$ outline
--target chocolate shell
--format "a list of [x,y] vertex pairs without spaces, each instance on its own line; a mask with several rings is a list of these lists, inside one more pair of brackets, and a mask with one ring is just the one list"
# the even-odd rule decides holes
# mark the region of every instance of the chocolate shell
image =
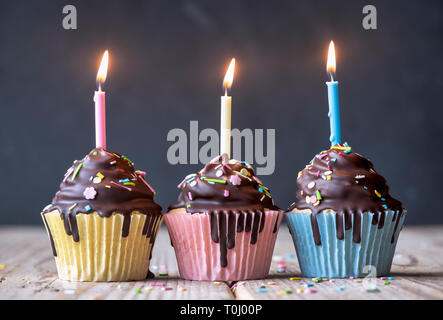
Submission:
[[361,241],[360,226],[362,213],[373,213],[373,224],[382,229],[386,210],[391,210],[396,212],[394,219],[398,221],[403,212],[403,207],[400,201],[393,198],[389,193],[389,188],[384,177],[376,172],[371,161],[352,151],[351,147],[346,144],[332,146],[331,149],[320,152],[311,161],[298,175],[297,182],[298,189],[297,194],[297,202],[291,205],[288,211],[308,209],[312,212],[312,226],[316,245],[320,245],[321,241],[317,223],[317,215],[324,210],[330,209],[336,212],[337,238],[344,239],[344,231],[352,228],[352,215],[354,220],[353,239],[357,243]]
[[[269,190],[255,175],[253,168],[248,163],[228,158],[226,153],[215,158],[197,173],[188,175],[177,187],[182,190],[176,203],[170,206],[168,210],[183,208],[190,214],[199,214],[206,213],[210,215],[211,240],[220,244],[221,265],[225,268],[228,264],[227,251],[235,246],[236,233],[243,232],[251,232],[250,244],[254,245],[257,241],[258,236],[264,227],[266,214],[264,210],[277,210],[283,212],[274,203]],[[273,233],[277,232],[280,213],[273,222]]]
[[161,215],[161,207],[153,201],[155,192],[144,179],[145,173],[134,169],[133,163],[125,156],[99,148],[95,148],[81,160],[76,161],[68,170],[51,204],[43,210],[43,214],[55,210],[59,211],[64,223],[67,234],[72,236],[74,241],[80,240],[77,228],[76,215],[80,213],[85,214],[96,212],[103,217],[109,217],[114,213],[121,213],[124,217],[122,236],[126,237],[129,232],[132,212],[136,211],[148,216],[142,232],[149,237],[153,227],[155,218]]

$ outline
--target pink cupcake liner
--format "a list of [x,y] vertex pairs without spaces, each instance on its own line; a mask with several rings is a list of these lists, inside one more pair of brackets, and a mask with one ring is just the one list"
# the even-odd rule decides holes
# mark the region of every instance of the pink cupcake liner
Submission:
[[[247,212],[236,210],[229,220],[228,211],[217,213],[212,212],[200,213],[170,213],[165,215],[165,220],[176,255],[180,274],[182,278],[189,280],[226,281],[234,281],[252,279],[258,279],[267,277],[270,267],[274,246],[278,231],[284,212],[276,210],[267,210],[262,214],[257,211],[248,212],[252,219],[250,231],[247,225]],[[211,235],[211,225],[216,233]],[[235,228],[228,227],[231,223],[235,224]],[[218,219],[211,222],[211,217]],[[219,239],[214,242],[214,237]],[[231,243],[234,238],[235,244]]]

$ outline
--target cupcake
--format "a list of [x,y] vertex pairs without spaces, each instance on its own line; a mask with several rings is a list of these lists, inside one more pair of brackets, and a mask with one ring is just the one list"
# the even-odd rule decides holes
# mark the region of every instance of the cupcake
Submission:
[[373,165],[369,160],[354,152],[346,143],[342,145],[334,145],[330,149],[317,154],[305,168],[299,172],[297,180],[297,202],[291,205],[286,215],[290,231],[293,238],[302,274],[308,277],[342,278],[367,276],[370,269],[365,266],[373,266],[372,274],[379,276],[387,275],[390,270],[397,240],[404,221],[405,215],[402,205],[399,201],[391,197],[386,180],[374,170]]
[[50,239],[60,279],[74,281],[123,281],[144,279],[148,276],[151,253],[157,233],[162,221],[161,207],[153,201],[154,191],[145,180],[145,173],[134,169],[133,163],[126,157],[97,147],[81,160],[75,162],[68,170],[51,204],[43,210],[42,217]]
[[230,281],[265,278],[268,274],[277,233],[284,212],[275,206],[269,191],[255,175],[252,167],[244,161],[230,160],[225,154],[215,158],[198,173],[188,175],[178,186],[181,190],[177,203],[169,207],[168,211],[165,215],[165,219],[176,255],[180,274],[182,278],[190,280],[209,280]]

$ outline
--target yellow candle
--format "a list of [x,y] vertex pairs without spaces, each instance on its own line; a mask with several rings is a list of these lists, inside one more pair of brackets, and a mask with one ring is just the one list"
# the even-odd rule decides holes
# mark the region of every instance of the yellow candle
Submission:
[[235,58],[233,58],[226,73],[223,83],[224,92],[225,94],[221,98],[221,115],[220,138],[220,154],[227,154],[229,159],[231,156],[231,149],[230,145],[231,139],[231,106],[232,100],[231,96],[228,96],[228,91],[232,86],[235,64]]

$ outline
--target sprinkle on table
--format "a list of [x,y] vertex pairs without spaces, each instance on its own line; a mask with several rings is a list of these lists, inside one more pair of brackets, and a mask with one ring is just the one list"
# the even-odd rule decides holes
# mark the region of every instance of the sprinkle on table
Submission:
[[305,292],[307,294],[312,294],[317,293],[317,290],[313,289],[306,289]]
[[383,283],[384,285],[388,285],[392,282],[388,281],[384,281]]
[[5,269],[6,267],[6,265],[0,265],[0,269]]
[[288,279],[292,281],[295,280],[301,280],[301,278],[299,277],[292,277]]
[[134,292],[134,293],[138,294],[141,293],[141,290],[139,289],[135,289]]
[[338,289],[336,290],[343,291],[344,291],[345,287],[346,286],[340,286],[336,288]]
[[269,291],[265,288],[259,288],[257,291],[257,292],[262,293],[266,293]]
[[149,284],[153,287],[156,286],[165,286],[165,284],[163,283],[153,283]]

